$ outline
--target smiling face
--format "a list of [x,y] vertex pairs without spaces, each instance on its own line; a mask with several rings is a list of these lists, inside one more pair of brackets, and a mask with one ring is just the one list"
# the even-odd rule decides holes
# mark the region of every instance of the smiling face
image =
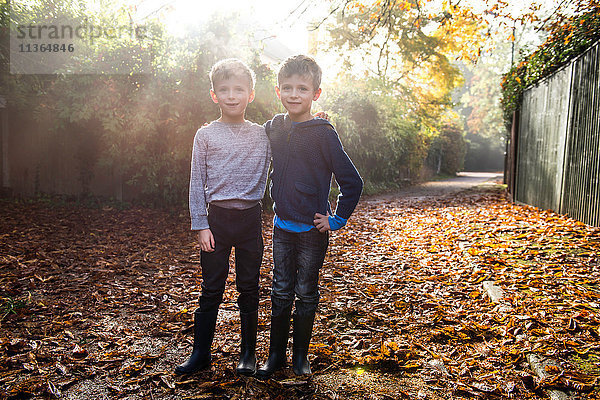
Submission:
[[312,101],[316,101],[319,97],[321,93],[321,88],[315,89],[313,86],[313,79],[309,76],[303,76],[298,74],[294,74],[287,77],[282,77],[279,81],[279,86],[275,86],[277,95],[288,112],[292,121],[297,122],[303,122],[312,119],[311,109]]
[[224,79],[220,79],[214,82],[214,86],[210,93],[214,102],[218,104],[221,110],[221,117],[218,121],[229,123],[239,123],[244,122],[245,116],[245,110],[248,104],[252,102],[254,98],[254,90],[251,89],[251,84],[246,77],[234,75]]

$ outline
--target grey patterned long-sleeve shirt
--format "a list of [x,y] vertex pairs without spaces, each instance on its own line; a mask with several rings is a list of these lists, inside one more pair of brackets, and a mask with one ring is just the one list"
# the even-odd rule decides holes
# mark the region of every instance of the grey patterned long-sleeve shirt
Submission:
[[195,135],[192,154],[189,196],[189,204],[192,230],[200,230],[210,228],[207,216],[207,204],[213,204],[220,207],[234,209],[245,209],[255,206],[262,198],[265,191],[271,155],[270,145],[263,126],[247,121],[242,124],[230,124],[214,121],[207,126],[200,128]]

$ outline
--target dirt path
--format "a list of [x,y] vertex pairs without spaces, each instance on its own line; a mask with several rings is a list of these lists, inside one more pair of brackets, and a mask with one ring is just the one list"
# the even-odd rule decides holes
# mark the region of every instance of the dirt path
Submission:
[[468,190],[483,184],[490,184],[501,183],[503,177],[502,173],[479,172],[463,172],[457,174],[457,177],[423,183],[418,185],[411,186],[386,194],[366,197],[364,200],[373,202],[382,201],[388,201],[398,199],[412,199],[417,201],[433,197],[442,197],[465,190]]
[[[0,209],[0,398],[128,399],[313,399],[376,400],[399,399],[543,399],[522,356],[528,352],[559,357],[563,367],[551,381],[551,385],[570,385],[597,396],[597,373],[600,369],[600,231],[556,214],[508,203],[495,174],[468,174],[363,200],[345,228],[331,235],[329,253],[321,273],[321,301],[311,344],[312,379],[297,378],[288,369],[269,382],[236,377],[233,373],[239,353],[239,326],[234,273],[230,273],[215,335],[212,368],[192,376],[178,377],[171,371],[190,354],[191,314],[196,307],[201,279],[197,241],[190,232],[188,214],[144,209],[91,209],[72,204],[1,201]],[[264,215],[265,256],[261,272],[261,297],[259,314],[258,359],[264,361],[268,353],[271,265],[271,215]],[[496,307],[482,291],[481,281],[493,279],[506,291],[510,313]]]
[[[319,386],[319,392],[330,394],[334,399],[403,399],[439,399],[452,398],[435,390],[429,389],[422,374],[409,374],[385,370],[356,367],[338,369],[331,372],[325,372],[317,374],[315,380]],[[406,209],[434,206],[446,197],[471,190],[495,188],[497,184],[501,183],[504,176],[500,173],[478,172],[463,172],[454,177],[407,187],[393,192],[372,196],[365,196],[361,201],[361,206],[373,209],[383,208]]]

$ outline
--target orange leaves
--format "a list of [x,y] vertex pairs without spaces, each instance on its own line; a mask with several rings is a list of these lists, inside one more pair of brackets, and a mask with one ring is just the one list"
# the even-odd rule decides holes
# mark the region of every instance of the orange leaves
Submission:
[[121,367],[119,371],[121,373],[126,377],[132,377],[137,375],[143,370],[146,365],[145,360],[141,359],[133,359],[126,364]]
[[351,2],[346,6],[351,10],[355,10],[361,13],[363,13],[366,11],[367,7],[364,3],[358,2]]
[[[449,372],[444,379],[461,385],[473,393],[495,393],[507,398],[537,398],[525,385],[520,373],[526,353],[533,350],[549,354],[560,354],[570,361],[570,354],[585,354],[598,339],[600,310],[596,296],[600,291],[588,289],[600,287],[599,273],[596,269],[600,247],[600,232],[560,215],[506,202],[500,194],[482,193],[414,201],[399,199],[385,204],[385,208],[362,204],[354,217],[356,221],[367,220],[376,215],[379,219],[377,224],[354,225],[354,233],[337,236],[332,248],[365,248],[364,257],[353,258],[361,268],[351,268],[344,279],[360,294],[354,297],[356,326],[373,327],[371,345],[364,341],[354,358],[358,363],[385,368],[420,364],[419,373],[430,374],[429,359],[439,357]],[[493,304],[483,293],[482,283],[491,278],[503,289],[504,297],[502,305]],[[404,361],[396,359],[398,349],[413,348],[417,359]],[[397,263],[374,263],[374,255],[402,261]],[[344,242],[347,237],[360,238],[357,245]],[[389,317],[373,319],[374,310]],[[329,287],[326,275],[323,283]],[[426,348],[416,343],[426,343]],[[466,370],[465,375],[456,375]]]
[[[559,358],[570,370],[548,371],[559,385],[597,394],[600,329],[600,231],[557,214],[508,203],[499,189],[481,190],[437,196],[414,191],[412,196],[363,199],[346,227],[331,234],[329,252],[320,277],[321,298],[309,355],[316,379],[351,367],[361,380],[378,370],[395,372],[395,380],[400,370],[407,395],[389,394],[393,398],[457,397],[542,399],[534,390],[537,385],[524,361],[527,354],[533,351]],[[193,378],[176,378],[168,372],[186,357],[201,276],[196,240],[188,231],[187,216],[152,210],[86,209],[7,204],[0,211],[0,277],[13,300],[24,299],[24,306],[2,319],[4,337],[0,337],[0,388],[15,397],[103,385],[116,398],[136,394],[161,400],[174,397],[301,398],[294,388],[307,388],[297,381],[258,384],[233,377],[233,369],[239,353],[239,325],[234,271],[229,276],[215,336],[213,368]],[[272,262],[270,238],[272,215],[265,215],[265,257],[261,272],[258,356],[263,362],[268,351],[269,293]],[[505,308],[491,302],[481,283],[490,278],[504,291]],[[337,387],[340,398],[355,399],[356,393]],[[328,397],[319,382],[315,396]],[[29,220],[36,220],[35,229],[29,227]]]
[[77,344],[76,343],[72,351],[72,357],[76,359],[82,359],[88,356],[88,351],[81,347]]
[[401,349],[400,348],[396,342],[391,341],[387,341],[383,343],[382,342],[381,348],[380,350],[383,356],[388,357],[393,356],[395,352],[399,351]]
[[420,363],[417,361],[418,357],[416,352],[406,345],[401,345],[393,341],[384,341],[381,345],[377,352],[373,351],[359,360],[358,363],[362,365],[379,365],[385,368],[399,369],[401,370],[410,371],[418,369],[421,367]]
[[468,253],[473,256],[477,256],[477,255],[481,254],[481,251],[480,251],[473,247],[472,247],[468,249]]
[[375,285],[369,285],[366,290],[367,294],[372,297],[375,297],[379,291],[379,288]]

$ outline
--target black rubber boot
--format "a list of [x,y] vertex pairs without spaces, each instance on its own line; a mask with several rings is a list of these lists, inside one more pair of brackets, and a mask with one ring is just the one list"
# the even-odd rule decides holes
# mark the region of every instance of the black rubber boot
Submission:
[[298,314],[294,314],[293,323],[293,353],[292,362],[293,370],[296,375],[307,375],[311,374],[310,364],[308,358],[308,351],[315,317],[315,313],[304,316],[299,316]]
[[280,315],[271,317],[269,357],[265,364],[258,369],[255,376],[260,379],[267,379],[271,377],[273,373],[287,365],[286,356],[286,352],[289,335],[291,309],[291,305],[283,311]]
[[218,310],[203,312],[197,310],[194,314],[194,339],[193,352],[187,361],[175,368],[175,374],[190,374],[206,368],[211,365],[211,347],[215,330]]
[[241,325],[241,350],[240,359],[236,371],[238,374],[248,376],[254,375],[256,371],[256,345],[257,335],[258,315],[258,311],[250,313],[240,313]]

